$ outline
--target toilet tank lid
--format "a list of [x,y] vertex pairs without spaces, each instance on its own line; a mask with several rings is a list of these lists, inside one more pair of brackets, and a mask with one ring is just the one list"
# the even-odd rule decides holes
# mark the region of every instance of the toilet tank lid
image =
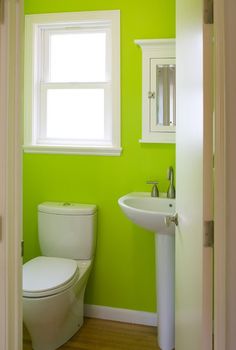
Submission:
[[97,209],[96,205],[92,204],[84,204],[69,202],[45,202],[38,205],[38,211],[40,212],[53,214],[70,215],[91,215],[95,213]]

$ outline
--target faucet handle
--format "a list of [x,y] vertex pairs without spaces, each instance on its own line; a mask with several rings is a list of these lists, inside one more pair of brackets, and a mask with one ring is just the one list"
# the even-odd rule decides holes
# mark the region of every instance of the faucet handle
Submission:
[[146,181],[146,184],[154,184],[154,185],[159,183],[157,182],[159,181]]
[[151,193],[152,198],[153,197],[159,197],[159,191],[157,186],[158,182],[159,181],[149,181],[145,182],[148,184],[152,184],[153,185]]

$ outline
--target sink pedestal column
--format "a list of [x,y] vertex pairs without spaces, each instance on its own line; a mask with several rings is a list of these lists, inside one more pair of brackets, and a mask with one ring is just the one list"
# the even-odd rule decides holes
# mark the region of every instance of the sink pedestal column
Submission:
[[171,234],[163,234],[159,233],[155,235],[156,268],[157,268],[156,274],[157,296],[158,322],[158,343],[161,350],[170,350],[174,349],[175,345],[175,274],[175,236]]

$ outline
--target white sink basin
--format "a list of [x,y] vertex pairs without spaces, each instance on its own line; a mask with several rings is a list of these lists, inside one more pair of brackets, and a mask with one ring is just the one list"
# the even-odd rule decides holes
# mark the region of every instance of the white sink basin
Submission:
[[166,223],[166,217],[174,215],[175,211],[175,199],[171,199],[163,197],[151,197],[150,192],[134,192],[126,195],[120,198],[118,202],[121,208],[128,218],[136,224],[144,228],[153,232],[169,234],[174,234],[175,230],[175,224],[172,222]]

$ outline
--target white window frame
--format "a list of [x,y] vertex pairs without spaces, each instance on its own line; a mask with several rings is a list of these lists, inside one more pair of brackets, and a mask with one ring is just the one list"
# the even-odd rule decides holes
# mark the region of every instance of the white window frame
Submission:
[[[120,134],[120,10],[114,11],[95,11],[87,12],[26,15],[25,40],[25,101],[24,140],[24,151],[30,153],[58,153],[108,155],[121,155]],[[45,120],[45,94],[47,90],[52,87],[56,89],[67,88],[103,88],[106,95],[105,102],[105,140],[85,140],[73,139],[69,140],[51,139],[45,137],[45,128],[42,127]],[[48,82],[48,69],[47,65],[49,54],[47,51],[45,43],[50,34],[55,31],[60,32],[71,30],[77,30],[76,27],[87,32],[93,30],[106,32],[108,40],[107,74],[105,82],[77,82],[59,83],[52,82]],[[42,40],[44,30],[44,39]]]

